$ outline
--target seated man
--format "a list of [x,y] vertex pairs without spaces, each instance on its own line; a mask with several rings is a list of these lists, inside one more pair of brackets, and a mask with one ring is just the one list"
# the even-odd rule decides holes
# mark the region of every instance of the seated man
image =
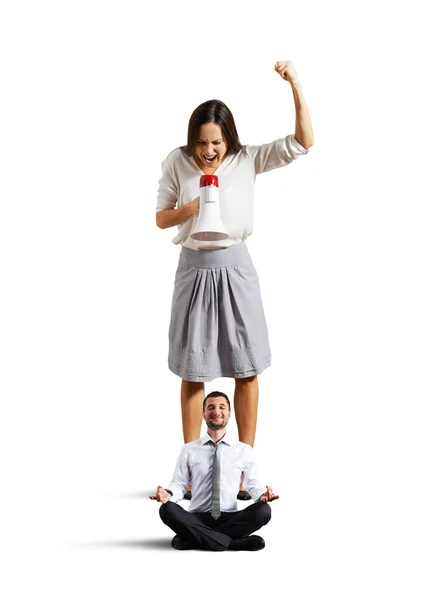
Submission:
[[[180,454],[173,477],[168,489],[158,486],[155,496],[148,497],[162,503],[159,513],[161,518],[176,534],[172,541],[172,547],[179,550],[200,549],[217,551],[230,550],[260,550],[266,545],[260,536],[249,535],[268,523],[271,517],[269,502],[277,499],[270,486],[264,486],[258,476],[253,450],[250,446],[241,442],[229,440],[226,436],[226,428],[230,415],[230,401],[223,392],[211,392],[205,399],[203,405],[203,417],[207,425],[207,433],[198,440],[185,444]],[[237,495],[242,472],[244,475],[244,486],[255,502],[241,511],[237,510]],[[183,498],[190,480],[192,487],[192,498],[188,512],[176,503]]]

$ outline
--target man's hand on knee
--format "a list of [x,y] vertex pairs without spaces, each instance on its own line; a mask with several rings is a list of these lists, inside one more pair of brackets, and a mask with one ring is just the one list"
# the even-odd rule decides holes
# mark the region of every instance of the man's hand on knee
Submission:
[[167,503],[170,499],[172,495],[172,494],[161,486],[157,487],[156,495],[148,497],[152,500],[155,500],[162,503],[163,504]]
[[267,490],[261,497],[260,495],[259,501],[264,502],[270,502],[279,498],[279,496],[274,494],[272,489],[270,486],[266,486]]

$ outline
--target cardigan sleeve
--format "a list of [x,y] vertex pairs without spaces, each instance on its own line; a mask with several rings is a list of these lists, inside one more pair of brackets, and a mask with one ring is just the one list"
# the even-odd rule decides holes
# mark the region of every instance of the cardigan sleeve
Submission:
[[258,174],[288,165],[302,155],[308,153],[308,150],[303,147],[295,138],[293,134],[283,137],[270,143],[258,146],[246,146],[247,153],[254,162],[255,169],[255,173]]
[[174,209],[177,202],[177,185],[176,178],[171,158],[171,154],[161,163],[162,171],[162,175],[159,181],[158,190],[156,212],[166,209]]

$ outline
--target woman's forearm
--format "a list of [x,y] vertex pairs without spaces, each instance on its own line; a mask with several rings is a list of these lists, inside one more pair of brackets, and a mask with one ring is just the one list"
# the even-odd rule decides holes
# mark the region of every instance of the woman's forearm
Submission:
[[279,61],[275,63],[274,68],[282,78],[290,83],[293,92],[296,116],[295,131],[295,139],[306,149],[313,145],[314,141],[314,137],[309,112],[301,87],[300,82],[292,61]]
[[195,201],[175,209],[166,209],[156,212],[156,223],[159,228],[164,229],[178,225],[184,223],[198,213],[196,213],[196,205]]
[[293,92],[296,116],[295,129],[295,139],[306,149],[313,145],[314,139],[313,131],[309,112],[302,90],[300,83],[298,81],[290,83]]

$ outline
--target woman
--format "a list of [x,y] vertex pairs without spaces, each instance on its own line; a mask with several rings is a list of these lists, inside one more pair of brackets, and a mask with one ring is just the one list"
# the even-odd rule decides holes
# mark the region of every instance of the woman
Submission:
[[[227,106],[217,100],[207,101],[195,109],[189,121],[187,145],[172,151],[162,164],[163,173],[159,183],[156,223],[162,229],[177,226],[179,231],[173,242],[182,246],[179,264],[176,274],[169,333],[169,368],[182,378],[181,399],[183,430],[185,444],[200,437],[204,383],[218,377],[233,377],[235,381],[234,408],[240,441],[254,446],[258,403],[258,375],[270,365],[271,357],[258,280],[244,241],[252,232],[253,187],[256,175],[288,164],[307,151],[313,143],[313,134],[308,110],[295,69],[291,60],[274,64],[275,71],[290,84],[293,92],[296,113],[295,134],[261,146],[241,146],[233,117]],[[192,239],[199,213],[199,181],[202,174],[218,176],[221,218],[229,237],[224,240],[205,243]]]

